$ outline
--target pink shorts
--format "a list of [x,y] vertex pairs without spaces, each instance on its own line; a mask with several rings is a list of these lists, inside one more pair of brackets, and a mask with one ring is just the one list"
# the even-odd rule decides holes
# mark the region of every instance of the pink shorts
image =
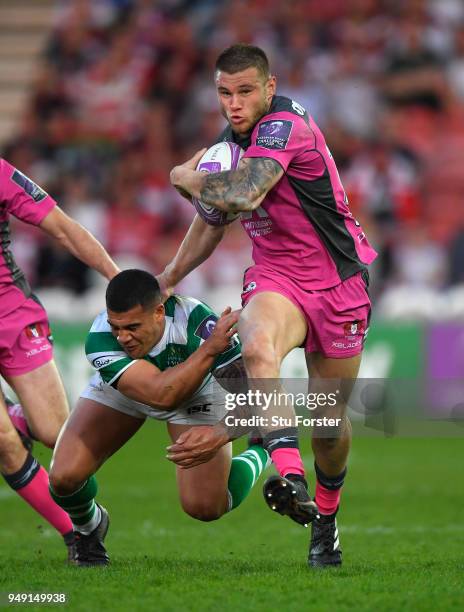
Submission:
[[326,357],[335,358],[347,358],[357,355],[362,351],[369,324],[371,305],[362,271],[329,289],[309,291],[301,289],[295,282],[285,276],[260,265],[254,265],[245,272],[242,302],[243,308],[254,295],[263,292],[275,292],[287,297],[303,314],[309,328],[303,345],[307,353],[320,352]]
[[43,307],[33,298],[28,298],[19,308],[0,318],[0,374],[8,376],[18,376],[32,371],[53,359],[53,354],[50,329],[47,315]]

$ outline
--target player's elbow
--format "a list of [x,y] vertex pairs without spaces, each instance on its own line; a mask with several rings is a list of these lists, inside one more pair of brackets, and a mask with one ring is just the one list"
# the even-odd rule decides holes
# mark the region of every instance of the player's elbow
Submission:
[[261,203],[265,195],[253,193],[243,195],[241,194],[232,194],[224,199],[228,211],[232,213],[246,212],[255,210]]
[[176,408],[180,400],[178,391],[172,386],[167,385],[160,388],[156,388],[151,390],[148,403],[154,408],[159,410],[170,411]]
[[176,389],[170,385],[146,384],[142,387],[140,384],[136,384],[129,379],[122,378],[117,385],[117,390],[125,396],[133,400],[150,406],[155,409],[169,411],[175,408],[177,404],[177,396]]

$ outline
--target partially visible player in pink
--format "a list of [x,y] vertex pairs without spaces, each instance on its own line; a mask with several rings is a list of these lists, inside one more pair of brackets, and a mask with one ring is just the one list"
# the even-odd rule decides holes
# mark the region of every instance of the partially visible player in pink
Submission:
[[11,240],[9,222],[11,215],[25,222],[39,227],[82,261],[99,272],[109,280],[120,271],[100,243],[86,230],[62,211],[45,191],[4,159],[0,159],[0,374],[14,390],[21,404],[6,404],[2,393],[0,393],[0,471],[8,485],[14,490],[64,536],[71,560],[73,552],[72,524],[68,516],[51,498],[48,489],[48,473],[23,445],[19,433],[27,440],[29,430],[35,438],[50,448],[54,447],[59,432],[70,411],[60,377],[53,359],[52,337],[46,312],[32,291],[23,273],[17,265],[10,249]]
[[[257,379],[278,379],[283,358],[293,348],[304,345],[312,390],[327,390],[324,380],[333,379],[343,381],[342,398],[330,416],[340,415],[341,425],[334,433],[313,429],[312,443],[317,480],[315,498],[321,516],[313,522],[309,558],[310,566],[340,565],[341,557],[336,519],[351,440],[351,427],[346,414],[346,402],[359,369],[364,339],[369,323],[370,303],[367,291],[367,267],[376,256],[363,231],[351,214],[335,163],[322,134],[312,118],[298,102],[276,95],[276,77],[271,74],[266,55],[257,47],[239,44],[226,49],[216,61],[215,80],[221,110],[229,125],[219,139],[237,143],[246,151],[237,170],[210,174],[195,172],[196,165],[203,151],[171,171],[171,182],[179,190],[223,211],[240,212],[242,224],[252,241],[254,264],[245,274],[242,298],[244,308],[238,326],[248,378]],[[159,278],[168,290],[209,256],[224,234],[225,228],[208,226],[197,215],[175,258]],[[281,457],[271,456],[281,475],[281,491],[290,488],[288,463],[296,458],[291,448],[282,448]],[[176,450],[186,462],[186,447],[200,460],[204,446],[182,439]]]

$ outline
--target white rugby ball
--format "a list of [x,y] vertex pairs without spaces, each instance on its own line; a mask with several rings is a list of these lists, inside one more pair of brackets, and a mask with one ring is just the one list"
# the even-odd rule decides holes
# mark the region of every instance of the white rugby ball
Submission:
[[[207,150],[200,160],[197,166],[197,170],[202,172],[213,173],[229,170],[235,170],[244,152],[239,145],[229,142],[221,142],[214,145]],[[196,198],[191,199],[198,213],[206,223],[216,226],[226,225],[234,221],[241,213],[227,213],[211,206],[205,204]]]

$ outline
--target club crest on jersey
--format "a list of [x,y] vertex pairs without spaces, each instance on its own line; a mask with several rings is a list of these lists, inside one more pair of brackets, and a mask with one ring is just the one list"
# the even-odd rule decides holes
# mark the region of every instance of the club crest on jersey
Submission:
[[293,125],[293,122],[289,120],[270,120],[264,122],[259,125],[256,141],[256,145],[268,149],[285,149],[289,139]]
[[30,179],[18,170],[15,170],[12,176],[11,175],[11,180],[24,190],[37,204],[44,199],[48,194],[40,187]]
[[352,321],[354,322],[345,323],[344,326],[344,333],[345,337],[347,337],[359,335],[364,333],[363,322],[361,321]]
[[196,336],[201,338],[205,340],[210,336],[215,326],[218,319],[215,315],[211,314],[201,321],[194,333]]
[[37,324],[30,325],[25,328],[25,333],[27,338],[34,344],[40,344],[44,342],[48,337],[48,330],[43,327],[40,323],[35,323]]

